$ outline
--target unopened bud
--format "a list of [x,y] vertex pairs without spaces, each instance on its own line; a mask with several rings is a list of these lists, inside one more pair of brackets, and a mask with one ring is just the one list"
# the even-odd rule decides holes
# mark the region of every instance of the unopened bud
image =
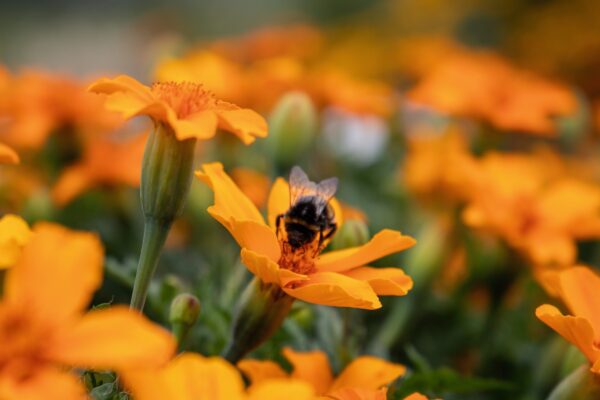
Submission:
[[550,394],[547,398],[549,400],[595,400],[600,398],[600,385],[595,374],[590,371],[590,365],[586,363],[575,370],[561,381]]
[[364,221],[356,219],[351,219],[349,220],[345,220],[339,231],[334,236],[331,243],[332,249],[337,250],[352,247],[360,246],[368,242],[370,238],[370,234],[368,226]]
[[270,132],[267,142],[275,162],[280,169],[287,169],[293,165],[298,163],[301,157],[311,144],[314,138],[317,127],[317,114],[314,106],[309,96],[301,92],[290,92],[283,96],[276,105],[269,120]]
[[187,293],[183,293],[174,298],[171,304],[169,315],[169,320],[172,326],[172,330],[178,341],[181,344],[197,320],[200,312],[200,303],[197,297]]

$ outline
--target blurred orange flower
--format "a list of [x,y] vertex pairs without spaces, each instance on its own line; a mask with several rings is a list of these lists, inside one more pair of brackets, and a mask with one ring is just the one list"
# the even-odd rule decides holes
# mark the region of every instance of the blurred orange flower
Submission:
[[63,206],[84,192],[100,185],[126,185],[134,187],[139,187],[141,177],[140,173],[147,134],[139,134],[134,137],[119,141],[111,137],[97,136],[84,141],[83,158],[76,164],[66,167],[61,173],[52,191],[52,198],[56,204]]
[[246,144],[254,143],[255,137],[267,137],[267,124],[263,117],[251,110],[240,108],[233,104],[216,99],[213,95],[198,84],[187,82],[183,83],[167,82],[154,83],[150,88],[132,78],[123,75],[112,79],[102,78],[91,85],[89,90],[107,95],[105,104],[108,109],[119,112],[127,119],[139,115],[148,115],[157,123],[162,123],[171,127],[179,141],[193,138],[204,140],[214,137],[218,129],[228,131],[236,135]]
[[554,286],[554,291],[564,303],[572,314],[565,316],[555,306],[544,304],[536,309],[536,316],[546,324],[578,348],[587,358],[591,364],[591,371],[600,375],[600,350],[598,346],[600,339],[600,296],[600,278],[597,273],[586,267],[576,266],[565,270],[557,274],[557,279],[553,280]]
[[313,389],[307,384],[298,380],[286,379],[272,379],[263,381],[246,392],[242,378],[237,370],[230,364],[223,359],[216,357],[206,358],[194,353],[184,353],[176,358],[169,364],[160,370],[128,369],[122,371],[121,376],[126,386],[138,400],[277,400],[285,398],[291,400],[314,400]]
[[464,222],[473,227],[482,228],[497,234],[515,248],[523,252],[534,264],[542,266],[552,265],[561,266],[572,264],[576,257],[576,239],[600,238],[600,189],[598,185],[573,178],[557,176],[553,166],[533,157],[524,155],[489,153],[479,160],[474,175],[475,179],[466,183],[470,188],[468,203],[463,215]]
[[27,70],[16,76],[10,77],[3,90],[0,90],[0,116],[4,116],[6,121],[0,128],[0,137],[5,142],[17,148],[26,148],[35,149],[40,148],[51,134],[64,130],[69,132],[73,132],[86,136],[113,131],[122,121],[117,114],[108,112],[103,108],[101,100],[87,92],[84,87],[78,82],[68,78],[39,71]]
[[[294,254],[285,239],[278,237],[275,221],[278,215],[286,212],[290,206],[289,185],[281,178],[275,181],[268,199],[268,225],[258,210],[224,171],[221,163],[203,164],[203,170],[196,172],[197,177],[208,185],[215,193],[215,204],[208,209],[209,213],[226,227],[242,248],[241,257],[247,268],[264,282],[277,285],[290,296],[308,302],[325,305],[369,309],[376,309],[382,307],[377,295],[405,295],[412,287],[413,281],[399,268],[373,268],[365,265],[381,257],[407,249],[415,244],[415,240],[396,231],[387,229],[378,233],[365,245],[327,253],[320,256],[308,250],[299,256]],[[333,198],[332,203],[338,224],[341,212],[339,205]]]
[[0,144],[0,164],[18,164],[20,160],[18,154],[11,148],[1,143]]
[[169,333],[151,323],[138,313],[120,306],[84,313],[93,292],[102,282],[103,254],[102,246],[94,234],[71,231],[55,224],[39,223],[33,229],[33,233],[15,263],[6,274],[3,299],[0,303],[0,341],[4,344],[0,348],[0,399],[81,399],[85,397],[85,387],[65,367],[105,369],[157,366],[167,361],[175,351],[175,342]]
[[389,384],[402,375],[406,370],[404,366],[398,364],[394,364],[372,356],[362,356],[355,359],[342,371],[338,377],[334,378],[328,361],[326,353],[320,351],[296,352],[289,348],[284,348],[283,353],[286,359],[292,364],[293,371],[289,374],[273,361],[243,360],[238,363],[238,367],[251,381],[252,386],[269,379],[289,377],[307,382],[311,385],[316,393],[324,398],[339,400],[385,400],[387,390],[384,386]]
[[501,130],[511,130],[543,135],[553,135],[556,131],[554,117],[572,114],[575,110],[577,103],[574,93],[562,84],[541,78],[530,72],[518,68],[496,55],[484,52],[464,51],[441,60],[436,67],[427,74],[416,87],[411,90],[408,95],[414,101],[425,104],[449,114],[480,119]]
[[417,393],[414,393],[405,398],[404,400],[428,400],[428,398],[420,393],[416,392]]
[[271,183],[270,180],[266,175],[251,169],[238,167],[231,171],[231,177],[235,183],[240,189],[252,202],[259,209],[265,207]]
[[30,240],[31,232],[28,225],[21,217],[11,214],[7,214],[0,219],[0,270],[7,268],[15,264],[21,253],[22,248]]

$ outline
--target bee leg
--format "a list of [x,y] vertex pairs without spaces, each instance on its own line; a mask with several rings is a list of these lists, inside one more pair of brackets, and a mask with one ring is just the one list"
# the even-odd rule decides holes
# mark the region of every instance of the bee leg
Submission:
[[337,231],[337,225],[336,223],[332,223],[329,232],[323,237],[323,241],[330,239]]

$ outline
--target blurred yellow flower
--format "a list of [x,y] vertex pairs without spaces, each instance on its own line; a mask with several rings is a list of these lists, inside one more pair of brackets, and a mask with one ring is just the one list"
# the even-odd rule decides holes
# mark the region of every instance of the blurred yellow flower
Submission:
[[200,84],[192,83],[158,82],[149,87],[144,85],[132,78],[123,75],[112,79],[102,78],[91,85],[89,90],[107,95],[105,105],[109,110],[120,112],[126,119],[139,115],[148,115],[157,123],[167,124],[174,132],[178,140],[184,140],[192,138],[203,140],[213,138],[219,128],[237,135],[246,144],[254,143],[255,137],[267,137],[267,124],[263,117],[251,110],[240,108],[233,104],[218,100]]
[[575,112],[577,102],[574,93],[560,83],[550,81],[518,68],[496,55],[491,53],[470,51],[466,50],[440,60],[437,66],[428,73],[408,95],[414,101],[428,105],[440,111],[454,115],[477,118],[482,120],[501,130],[518,131],[542,135],[552,135],[556,133],[554,117],[568,115]]
[[103,251],[98,238],[94,234],[77,232],[50,223],[39,223],[33,229],[33,234],[16,262],[6,275],[3,298],[0,302],[0,358],[0,399],[84,399],[85,389],[75,376],[63,367],[111,369],[157,366],[167,361],[175,351],[175,342],[169,333],[151,323],[139,314],[124,307],[117,306],[84,313],[92,294],[102,281]]
[[278,400],[283,398],[291,400],[314,400],[313,389],[307,384],[298,380],[286,379],[274,379],[266,380],[246,391],[242,378],[237,370],[230,364],[223,359],[218,357],[206,358],[198,354],[190,353],[184,353],[173,360],[170,364],[159,370],[141,369],[126,369],[122,371],[121,376],[125,385],[133,394],[137,400]]
[[21,253],[21,251],[30,238],[31,232],[26,222],[19,216],[9,214],[4,216],[0,220],[0,270],[11,266],[15,264]]
[[142,162],[147,134],[139,134],[132,138],[121,140],[106,136],[95,136],[84,141],[82,159],[78,162],[63,169],[57,181],[52,190],[52,198],[56,204],[63,206],[84,192],[100,185],[126,185],[134,187],[138,187],[140,183]]
[[[415,244],[415,240],[396,231],[387,229],[378,233],[365,245],[327,253],[321,256],[304,252],[300,257],[292,252],[289,244],[277,235],[275,223],[277,215],[284,213],[290,208],[289,186],[282,178],[275,181],[268,199],[268,225],[257,209],[224,171],[221,163],[203,164],[203,170],[196,173],[197,177],[211,187],[215,194],[215,204],[208,209],[209,213],[226,227],[242,248],[242,260],[248,269],[264,282],[280,286],[283,291],[294,298],[317,304],[368,309],[380,308],[381,304],[377,295],[405,295],[412,287],[412,280],[399,268],[373,268],[365,265],[381,257],[407,249]],[[333,201],[339,224],[340,207]]]
[[249,379],[252,385],[259,384],[265,380],[289,377],[307,382],[311,385],[316,393],[327,398],[339,400],[385,400],[386,386],[405,373],[405,366],[394,364],[372,356],[362,356],[355,359],[335,378],[330,368],[326,353],[320,351],[296,352],[289,348],[283,348],[284,357],[292,364],[293,371],[289,374],[273,361],[243,360],[238,363],[238,367]]
[[591,364],[591,371],[600,375],[600,350],[598,346],[600,338],[600,280],[598,274],[589,268],[581,266],[576,266],[560,272],[553,281],[554,286],[553,290],[560,298],[572,314],[565,316],[555,306],[544,304],[536,309],[536,316],[546,324],[574,345],[584,354]]

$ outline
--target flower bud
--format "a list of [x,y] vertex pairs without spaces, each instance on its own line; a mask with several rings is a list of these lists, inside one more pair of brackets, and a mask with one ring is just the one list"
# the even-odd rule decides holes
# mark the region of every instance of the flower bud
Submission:
[[293,297],[289,296],[277,285],[263,283],[256,276],[245,289],[236,307],[232,324],[232,329],[228,345],[222,355],[234,365],[248,353],[256,348],[271,337],[280,327],[289,312],[294,301]]
[[309,96],[301,92],[290,92],[283,96],[276,105],[269,120],[270,134],[266,140],[272,154],[274,160],[278,168],[287,170],[293,165],[297,164],[304,153],[311,144],[314,138],[317,127],[317,116],[315,108]]
[[590,371],[590,367],[588,363],[586,363],[575,370],[561,381],[550,394],[547,398],[549,400],[594,400],[600,398],[600,384],[595,374]]
[[197,320],[200,312],[200,303],[197,297],[187,293],[183,293],[175,297],[171,303],[169,315],[169,320],[171,324],[173,333],[180,345],[185,339],[187,335]]
[[331,244],[332,249],[337,250],[351,247],[360,246],[368,242],[370,238],[370,233],[367,224],[363,221],[355,219],[351,219],[349,220],[345,220],[338,232],[334,235]]

